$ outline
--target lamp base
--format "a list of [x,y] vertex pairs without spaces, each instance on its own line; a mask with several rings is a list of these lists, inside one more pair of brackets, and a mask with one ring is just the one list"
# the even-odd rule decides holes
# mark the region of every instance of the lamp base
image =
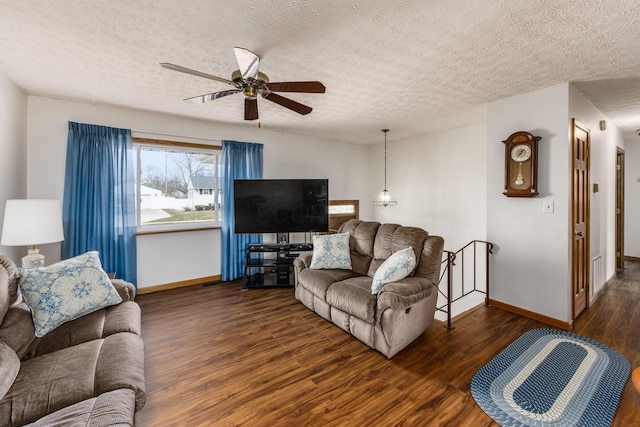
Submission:
[[45,266],[45,256],[39,253],[39,250],[34,247],[28,249],[28,255],[22,258],[22,268],[39,268]]

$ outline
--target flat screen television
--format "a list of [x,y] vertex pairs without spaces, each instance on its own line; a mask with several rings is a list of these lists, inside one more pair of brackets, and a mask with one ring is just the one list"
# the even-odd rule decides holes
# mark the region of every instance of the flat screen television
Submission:
[[234,224],[236,233],[277,233],[300,232],[328,232],[328,179],[250,179],[248,180],[234,180]]

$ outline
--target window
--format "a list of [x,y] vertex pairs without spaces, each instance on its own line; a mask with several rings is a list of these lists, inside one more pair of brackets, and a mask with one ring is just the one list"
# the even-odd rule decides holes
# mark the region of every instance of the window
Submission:
[[137,158],[136,167],[137,222],[139,231],[149,231],[201,227],[221,224],[221,184],[220,179],[222,147],[199,144],[177,143],[133,138]]
[[343,223],[351,219],[359,219],[359,200],[329,200],[329,228],[330,232],[336,232]]

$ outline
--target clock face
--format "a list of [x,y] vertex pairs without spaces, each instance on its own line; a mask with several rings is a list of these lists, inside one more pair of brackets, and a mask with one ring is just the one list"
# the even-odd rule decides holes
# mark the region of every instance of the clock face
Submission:
[[514,161],[519,162],[524,162],[528,160],[531,156],[531,149],[528,145],[524,144],[520,144],[513,147],[511,151],[511,157]]

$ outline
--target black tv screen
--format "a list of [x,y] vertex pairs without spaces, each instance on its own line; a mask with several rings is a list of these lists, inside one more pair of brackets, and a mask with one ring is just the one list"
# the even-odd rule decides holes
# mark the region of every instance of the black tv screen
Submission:
[[250,179],[250,180],[234,180],[234,215],[235,233],[276,233],[299,232],[328,232],[328,179]]

